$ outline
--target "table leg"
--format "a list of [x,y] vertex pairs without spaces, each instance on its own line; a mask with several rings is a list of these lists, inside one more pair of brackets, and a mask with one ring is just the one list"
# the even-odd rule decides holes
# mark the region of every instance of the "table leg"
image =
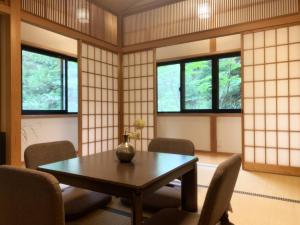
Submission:
[[138,193],[134,193],[132,197],[132,220],[131,224],[134,225],[141,225],[142,223],[143,216],[142,201],[142,195],[139,191]]
[[182,209],[188,211],[193,212],[197,212],[198,209],[197,204],[197,165],[195,164],[193,169],[191,170],[187,173],[182,176],[182,180],[181,197]]

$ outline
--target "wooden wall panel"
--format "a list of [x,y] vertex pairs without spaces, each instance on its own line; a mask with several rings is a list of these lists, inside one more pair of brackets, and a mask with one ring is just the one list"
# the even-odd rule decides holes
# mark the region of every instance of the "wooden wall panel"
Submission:
[[147,151],[150,140],[154,138],[155,134],[155,77],[155,53],[152,49],[148,51],[138,52],[123,55],[123,92],[124,128],[134,132],[134,122],[138,119],[143,119],[145,122],[145,128],[141,132],[141,138],[136,140],[130,140],[131,143],[135,145],[136,149],[142,151]]
[[158,8],[127,16],[124,19],[124,45],[127,46],[166,38],[219,28],[227,27],[233,25],[257,21],[292,14],[299,12],[299,0],[288,0],[284,1],[280,0],[247,0],[243,1],[223,0],[185,0]]
[[299,171],[300,165],[300,77],[300,25],[294,25],[296,26],[282,27],[275,29],[265,30],[249,33],[243,35],[243,90],[244,122],[243,126],[244,160],[248,167],[259,165],[264,165],[266,169],[273,168],[276,173],[275,167],[287,167],[286,171]]
[[101,8],[90,0],[22,0],[22,8],[24,11],[43,18],[55,23],[59,24],[83,33],[112,44],[117,45],[117,16]]
[[118,93],[119,89],[118,84],[119,62],[118,54],[90,45],[82,43],[80,65],[81,70],[80,87],[80,104],[81,108],[79,112],[80,116],[79,133],[80,131],[79,140],[82,155],[91,155],[96,153],[115,149],[118,145],[119,139],[119,118]]
[[7,0],[0,0],[0,4],[9,4],[9,1]]

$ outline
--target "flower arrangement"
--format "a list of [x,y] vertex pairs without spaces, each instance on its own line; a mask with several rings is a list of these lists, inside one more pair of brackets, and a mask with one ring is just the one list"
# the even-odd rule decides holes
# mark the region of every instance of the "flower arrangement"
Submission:
[[130,132],[129,133],[127,129],[125,129],[125,133],[128,133],[129,138],[131,139],[135,139],[135,140],[139,139],[141,134],[138,130],[142,131],[141,130],[145,127],[145,121],[142,119],[138,119],[134,121],[133,125],[135,129],[134,131]]

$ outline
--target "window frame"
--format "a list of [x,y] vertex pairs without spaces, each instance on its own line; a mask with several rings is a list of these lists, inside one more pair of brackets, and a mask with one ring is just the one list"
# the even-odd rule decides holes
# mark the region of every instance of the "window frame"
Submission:
[[[68,62],[76,62],[78,65],[78,59],[74,57],[69,56],[59,53],[52,51],[39,48],[27,45],[22,44],[21,47],[21,101],[21,111],[22,115],[53,115],[57,114],[58,115],[76,115],[79,113],[77,112],[68,112]],[[61,101],[65,108],[64,110],[24,110],[23,107],[23,50],[28,51],[34,53],[41,54],[46,56],[59,58],[61,61],[61,80],[64,85],[62,85],[62,93],[63,93]],[[77,86],[78,94],[79,92],[78,88]],[[78,80],[79,78],[79,73],[78,75]]]
[[[219,60],[221,59],[233,57],[241,57],[241,52],[232,52],[230,53],[218,54],[214,55],[198,57],[184,59],[157,63],[156,68],[156,74],[158,75],[158,66],[164,66],[176,64],[180,64],[180,86],[179,90],[180,94],[180,111],[166,111],[162,112],[158,111],[158,88],[156,88],[157,103],[156,112],[159,114],[167,114],[190,113],[242,113],[242,101],[240,109],[219,109]],[[185,109],[185,65],[188,63],[200,61],[204,61],[206,60],[211,60],[212,64],[212,92],[211,90],[212,98],[212,109]],[[240,95],[242,100],[242,63],[241,66],[241,72],[240,77],[241,75]],[[158,83],[158,76],[156,76],[156,83]]]

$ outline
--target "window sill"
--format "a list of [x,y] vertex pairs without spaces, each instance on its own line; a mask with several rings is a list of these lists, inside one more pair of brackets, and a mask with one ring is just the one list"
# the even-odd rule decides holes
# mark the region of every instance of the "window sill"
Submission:
[[157,113],[157,116],[160,117],[160,116],[163,117],[167,116],[170,117],[179,117],[179,116],[183,117],[187,116],[188,117],[242,117],[243,113],[241,112],[237,113]]
[[45,115],[23,115],[22,114],[21,119],[30,119],[45,118],[71,118],[76,117],[77,119],[78,115],[79,114],[47,114]]

